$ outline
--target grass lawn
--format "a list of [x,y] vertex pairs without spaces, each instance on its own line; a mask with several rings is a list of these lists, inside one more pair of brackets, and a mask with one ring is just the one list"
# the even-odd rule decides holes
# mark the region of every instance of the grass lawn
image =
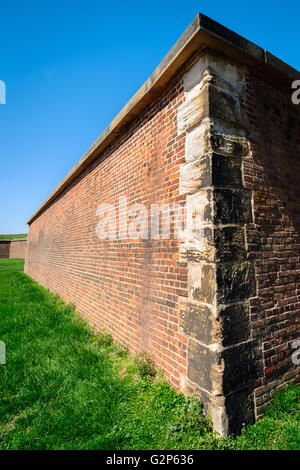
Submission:
[[0,239],[12,240],[17,239],[27,238],[28,234],[11,234],[7,235],[3,234],[0,234]]
[[300,387],[292,386],[275,395],[273,405],[268,409],[264,418],[254,425],[248,428],[237,438],[218,438],[212,433],[209,420],[203,417],[200,404],[196,399],[177,394],[166,384],[160,374],[154,378],[151,362],[134,356],[114,344],[108,334],[95,335],[87,325],[79,318],[74,309],[23,274],[23,260],[0,259],[0,339],[6,343],[7,352],[6,365],[0,365],[0,449],[224,449],[300,449],[300,443]]

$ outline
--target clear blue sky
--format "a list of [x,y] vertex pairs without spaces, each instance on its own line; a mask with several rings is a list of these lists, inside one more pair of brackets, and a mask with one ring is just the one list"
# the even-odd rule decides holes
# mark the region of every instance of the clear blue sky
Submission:
[[208,1],[176,0],[145,1],[43,0],[0,0],[1,27],[0,32],[0,80],[6,81],[7,93],[7,105],[0,105],[0,234],[27,232],[26,221],[79,159],[152,72],[199,11],[220,22],[271,52],[296,68],[300,69],[299,23],[300,13],[300,1],[226,1],[212,0]]

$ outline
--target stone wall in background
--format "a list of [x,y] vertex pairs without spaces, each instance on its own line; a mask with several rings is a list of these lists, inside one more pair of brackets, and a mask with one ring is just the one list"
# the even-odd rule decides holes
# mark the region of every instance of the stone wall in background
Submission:
[[10,245],[11,241],[9,240],[0,240],[0,258],[9,258],[10,249]]
[[17,239],[15,240],[0,240],[0,258],[14,258],[25,259],[27,243],[27,239]]

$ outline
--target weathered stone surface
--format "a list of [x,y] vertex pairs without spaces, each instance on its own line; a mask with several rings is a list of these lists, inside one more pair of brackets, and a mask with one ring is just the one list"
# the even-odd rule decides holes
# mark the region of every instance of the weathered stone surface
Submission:
[[209,95],[207,91],[207,84],[201,91],[199,90],[195,96],[187,97],[185,102],[181,106],[178,110],[178,130],[179,134],[183,132],[187,132],[191,130],[196,126],[201,123],[201,121],[209,116]]
[[213,366],[217,363],[217,358],[216,353],[211,351],[208,347],[202,345],[193,339],[189,339],[188,346],[188,355],[189,357],[187,374],[188,378],[197,384],[203,389],[209,392],[212,392],[212,384],[211,373]]
[[247,155],[249,151],[248,144],[245,138],[241,138],[231,135],[217,134],[219,133],[212,132],[210,135],[210,145],[211,143],[210,149],[215,152],[225,156],[230,156],[234,155],[242,157]]
[[184,76],[183,80],[184,82],[184,90],[187,95],[201,83],[207,70],[214,80],[219,80],[219,83],[222,83],[222,88],[227,88],[227,90],[239,94],[243,92],[245,83],[245,74],[243,69],[238,68],[236,64],[231,63],[223,57],[217,56],[212,50],[206,49],[206,50],[193,65]]
[[251,193],[243,188],[242,158],[250,153],[245,131],[240,127],[239,96],[243,93],[245,85],[244,72],[221,58],[215,58],[211,52],[206,52],[184,77],[185,101],[179,110],[178,117],[179,133],[186,131],[186,163],[181,166],[180,179],[180,194],[187,194],[188,227],[180,241],[180,259],[188,262],[188,280],[189,298],[181,301],[179,306],[181,330],[188,336],[188,367],[184,390],[190,389],[204,399],[216,430],[223,435],[241,430],[241,422],[253,422],[253,407],[252,384],[258,376],[261,363],[258,358],[255,344],[250,338],[250,322],[248,298],[255,295],[256,288],[254,266],[247,259],[244,224],[252,221]]
[[191,162],[181,165],[180,184],[180,194],[192,194],[206,187],[223,187],[242,188],[242,183],[241,158],[233,157],[225,157],[214,153],[212,154],[207,154],[200,158]]
[[219,398],[218,396],[218,398],[219,404],[216,403],[218,399],[214,399],[210,404],[209,410],[213,426],[213,429],[221,436],[228,436],[229,432],[229,427],[228,416],[226,412],[227,411],[225,407],[225,401],[224,399],[221,403]]
[[217,298],[219,304],[226,304],[244,300],[250,297],[254,297],[256,293],[256,285],[254,265],[250,262],[237,262],[235,263],[226,263],[222,264],[218,263],[216,265]]
[[210,118],[217,118],[226,121],[238,123],[240,119],[239,115],[238,102],[237,96],[223,91],[211,85],[208,86],[209,99],[208,103],[209,107],[208,111]]
[[202,389],[186,377],[184,377],[184,380],[182,390],[185,395],[190,396],[192,395],[198,398],[201,402],[203,406],[203,409],[205,413],[209,410],[209,405],[213,396],[209,393]]
[[180,190],[180,194],[192,194],[198,191],[203,188],[211,186],[212,182],[211,156],[208,154],[200,159],[192,161],[182,165],[181,168],[179,188]]
[[215,248],[215,255],[214,257],[215,261],[225,262],[227,261],[240,260],[245,259],[247,255],[245,245],[245,239],[243,227],[239,226],[229,226],[225,227],[212,228],[210,229],[213,233],[212,237],[213,239],[213,244]]
[[203,226],[202,228],[191,230],[189,237],[182,241],[180,248],[180,259],[183,261],[199,262],[202,261],[215,261],[215,248],[213,240],[213,235],[212,228]]
[[217,154],[213,153],[211,157],[211,185],[215,187],[221,187],[242,188],[242,159],[240,158],[226,156],[221,156]]
[[248,340],[250,337],[251,330],[250,327],[250,322],[249,307],[248,302],[233,304],[223,307],[219,309],[217,317],[221,325],[220,326],[221,336],[220,340],[223,346],[228,346],[242,342]]
[[[189,266],[189,294],[192,299],[210,304],[214,304],[216,300],[221,304],[225,304],[239,302],[248,298],[256,295],[256,288],[255,273],[253,263],[246,261],[243,262],[237,261],[233,263],[204,263],[206,262],[192,263]],[[242,246],[240,252],[242,255]]]
[[208,408],[212,421],[214,430],[222,436],[227,436],[230,434],[237,434],[241,432],[243,425],[248,425],[253,424],[253,413],[254,409],[253,394],[250,386],[244,389],[236,391],[227,396],[217,395],[209,403]]
[[185,146],[186,148],[185,154],[186,162],[190,162],[197,159],[202,158],[205,154],[214,152],[224,156],[233,156],[242,157],[248,155],[249,151],[248,142],[243,130],[232,123],[224,122],[217,119],[205,118],[202,122],[187,133]]
[[191,228],[188,238],[186,233],[180,247],[181,260],[198,262],[203,261],[220,262],[245,260],[247,256],[245,246],[244,231],[242,226],[228,226],[215,228],[211,226],[203,226]]
[[188,349],[189,353],[188,372],[188,377],[202,388],[215,395],[226,396],[233,392],[250,386],[258,377],[261,372],[262,364],[260,353],[257,342],[252,340],[219,351],[201,344],[193,339],[189,339]]
[[212,341],[212,323],[213,315],[210,308],[206,305],[191,301],[185,298],[181,298],[179,302],[179,316],[180,326],[185,334],[194,338],[205,344],[210,344]]
[[213,193],[214,201],[214,224],[225,224],[244,223],[252,221],[252,217],[251,202],[250,191],[242,190],[219,189],[215,189]]
[[189,294],[192,299],[203,302],[209,304],[214,304],[216,296],[216,274],[215,270],[216,268],[214,264],[202,263],[196,264],[189,264]]
[[213,194],[211,189],[207,190],[202,190],[192,195],[188,195],[186,199],[187,226],[187,230],[197,230],[206,225],[208,225],[213,222]]
[[183,261],[189,260],[214,259],[213,250],[214,252],[214,247],[206,234],[210,234],[206,226],[212,223],[213,206],[212,205],[212,190],[203,190],[192,195],[188,195],[186,201],[187,224],[185,229],[179,233],[180,249],[180,259]]
[[194,93],[186,97],[186,101],[182,104],[178,111],[178,130],[179,134],[183,132],[188,132],[201,123],[201,121],[208,117],[220,119],[234,123],[238,123],[240,119],[239,114],[238,100],[236,95],[224,91],[208,83],[200,89],[195,89]]
[[237,64],[232,63],[219,55],[215,54],[214,51],[207,49],[203,62],[206,64],[206,68],[214,78],[214,83],[220,84],[222,88],[234,93],[239,94],[244,93],[245,83],[245,73],[243,69],[237,66]]
[[186,134],[185,151],[185,156],[186,162],[190,162],[197,159],[201,158],[207,153],[211,151],[210,141],[211,127],[211,119],[204,119],[199,125],[195,127]]

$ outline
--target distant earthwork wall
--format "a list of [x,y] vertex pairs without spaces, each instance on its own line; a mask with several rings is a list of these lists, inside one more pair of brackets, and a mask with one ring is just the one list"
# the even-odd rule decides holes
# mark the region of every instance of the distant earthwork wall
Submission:
[[18,239],[14,240],[0,240],[0,258],[14,258],[25,259],[26,250],[27,244],[27,239]]

